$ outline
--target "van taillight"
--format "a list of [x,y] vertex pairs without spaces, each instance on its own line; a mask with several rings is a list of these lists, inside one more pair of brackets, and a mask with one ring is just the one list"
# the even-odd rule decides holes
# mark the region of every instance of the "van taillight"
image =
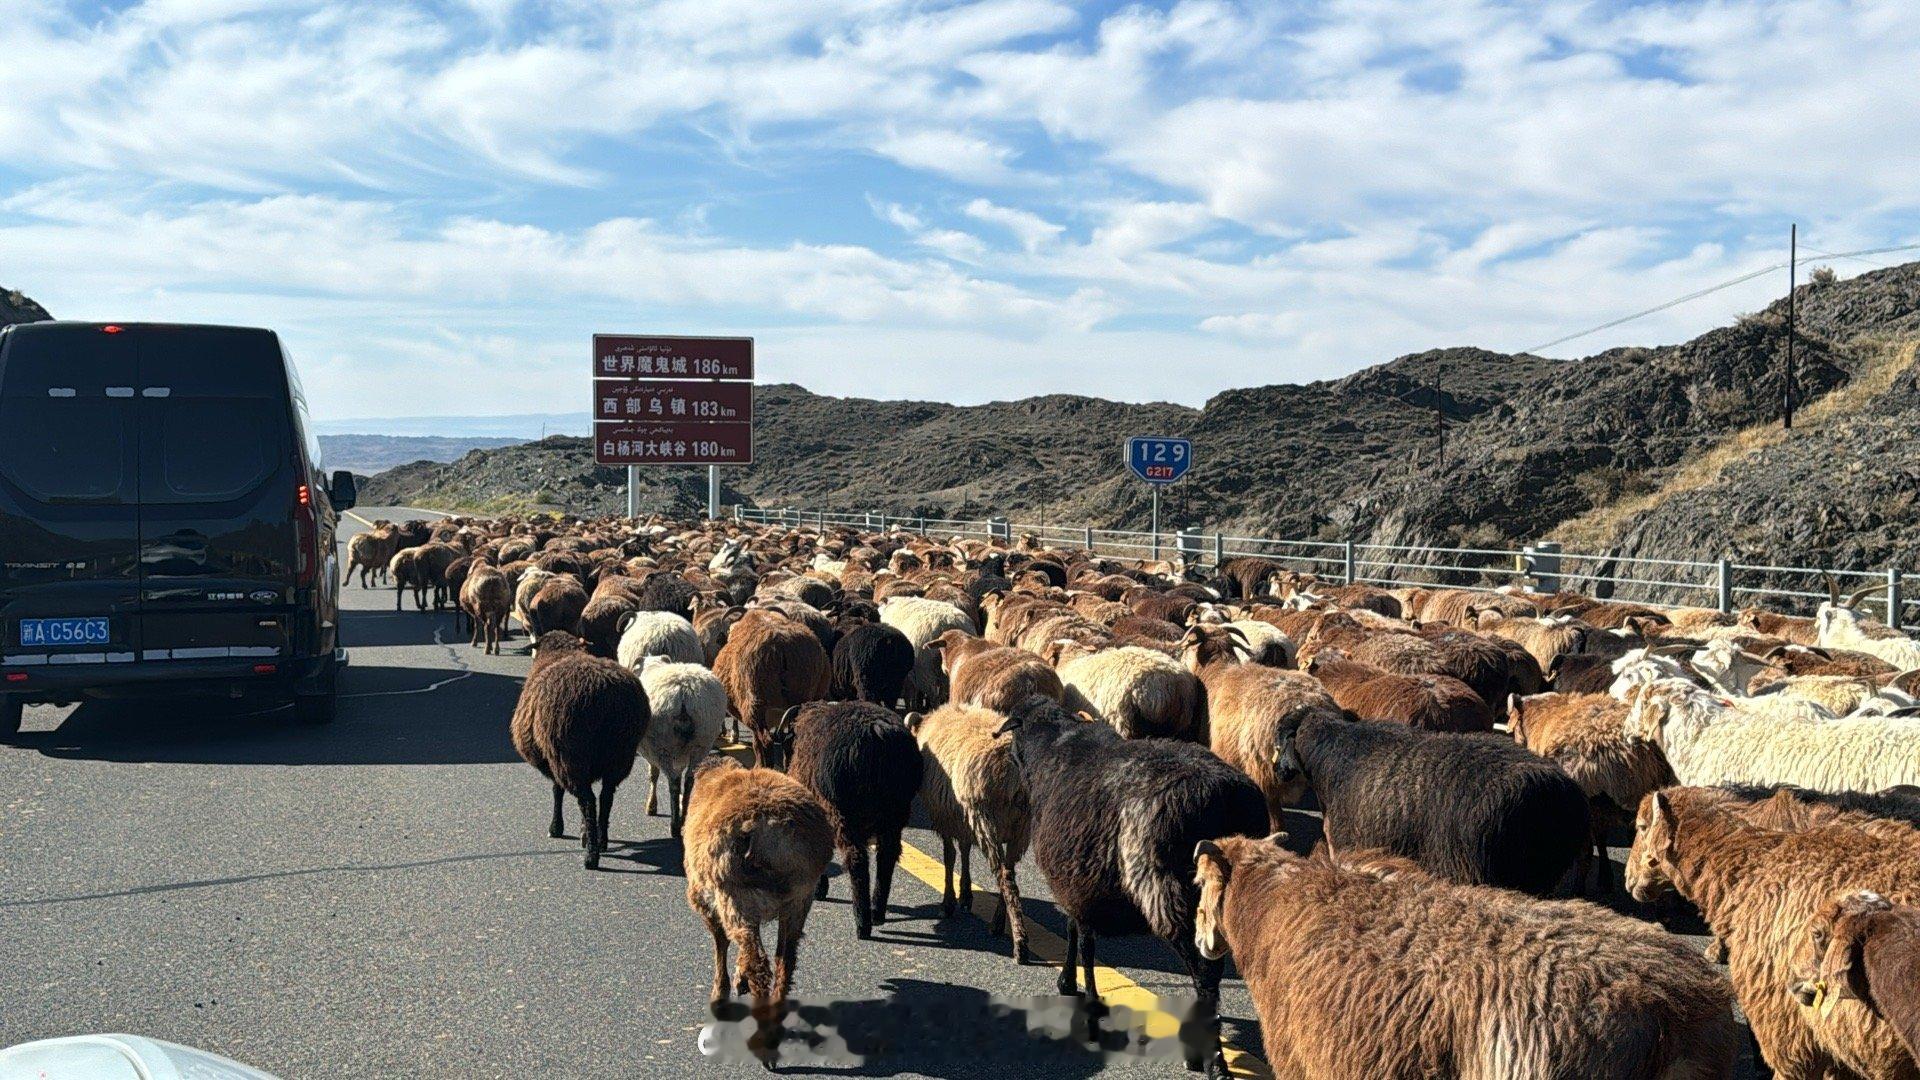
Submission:
[[302,588],[312,587],[316,582],[318,562],[317,542],[318,526],[308,485],[300,484],[297,489],[297,504],[295,512],[296,538],[296,585]]

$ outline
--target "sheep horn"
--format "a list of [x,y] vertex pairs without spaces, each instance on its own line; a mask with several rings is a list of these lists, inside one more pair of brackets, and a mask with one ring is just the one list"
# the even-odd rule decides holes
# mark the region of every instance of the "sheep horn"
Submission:
[[1788,644],[1782,644],[1771,647],[1757,658],[1763,662],[1771,664],[1773,658],[1781,654],[1790,650],[1791,646]]
[[1194,850],[1194,860],[1197,864],[1202,857],[1211,857],[1225,862],[1225,856],[1222,850],[1213,839],[1202,839],[1196,843]]
[[1224,631],[1227,635],[1236,638],[1244,644],[1251,645],[1244,632],[1239,628],[1231,625],[1227,625]]
[[1019,727],[1019,720],[1013,717],[1009,717],[998,727],[994,733],[995,737],[1012,733]]
[[778,726],[781,729],[791,728],[795,719],[803,706],[797,705],[789,707],[783,714]]
[[1647,656],[1660,656],[1677,655],[1694,651],[1694,645],[1687,643],[1680,643],[1649,647]]
[[1869,594],[1884,590],[1885,586],[1880,584],[1871,584],[1849,595],[1840,606],[1851,609]]
[[1770,657],[1776,653],[1779,649],[1785,647],[1775,647],[1775,650],[1771,650],[1765,656],[1757,655],[1751,652],[1744,650],[1735,650],[1738,656],[1751,661],[1771,666],[1771,661]]
[[1822,577],[1827,587],[1830,602],[1837,607],[1840,603],[1840,598],[1838,586],[1830,573],[1823,573]]
[[1901,672],[1888,681],[1887,685],[1913,695],[1920,696],[1920,689],[1911,684],[1914,678],[1920,675],[1920,669],[1911,669]]

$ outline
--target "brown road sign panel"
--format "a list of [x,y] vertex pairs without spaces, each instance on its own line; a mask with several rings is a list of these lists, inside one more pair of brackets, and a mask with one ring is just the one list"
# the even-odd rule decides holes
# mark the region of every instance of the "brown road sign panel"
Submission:
[[672,378],[749,380],[754,377],[753,338],[618,335],[596,334],[593,340],[593,373],[596,378]]
[[749,383],[679,381],[632,381],[595,379],[593,413],[595,420],[646,421],[751,421],[753,385]]
[[751,423],[651,422],[619,422],[597,421],[595,425],[595,461],[607,465],[719,465],[750,464],[752,460],[752,427]]

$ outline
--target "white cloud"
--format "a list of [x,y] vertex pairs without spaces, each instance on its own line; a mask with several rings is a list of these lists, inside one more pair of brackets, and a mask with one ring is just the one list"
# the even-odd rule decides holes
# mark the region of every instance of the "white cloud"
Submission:
[[873,148],[879,154],[911,168],[926,170],[973,183],[998,184],[1012,180],[1015,175],[1010,165],[1011,151],[1004,146],[958,131],[935,129],[924,129],[910,132],[890,131],[878,140]]
[[1053,241],[1064,232],[1064,227],[1027,211],[996,205],[983,198],[976,198],[967,204],[964,212],[970,217],[1003,227],[1015,235],[1025,249],[1031,252]]

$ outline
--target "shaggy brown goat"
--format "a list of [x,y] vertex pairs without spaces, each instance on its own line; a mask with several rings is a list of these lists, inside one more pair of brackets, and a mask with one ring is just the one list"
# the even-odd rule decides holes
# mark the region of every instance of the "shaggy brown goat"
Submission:
[[1405,675],[1392,673],[1347,659],[1338,649],[1328,649],[1317,653],[1306,670],[1325,687],[1337,705],[1362,719],[1399,723],[1426,730],[1459,732],[1492,730],[1495,721],[1491,710],[1463,681],[1444,675]]
[[746,723],[752,734],[756,755],[764,761],[768,734],[788,708],[826,697],[830,688],[828,658],[817,637],[803,625],[767,608],[746,611],[730,630],[727,641],[716,656],[713,669],[725,687],[735,716]]
[[1269,840],[1227,837],[1196,846],[1197,880],[1201,891],[1195,941],[1209,958],[1232,952],[1259,1013],[1268,1063],[1275,1076],[1319,1080],[1412,1080],[1423,1077],[1557,1077],[1703,1080],[1729,1077],[1739,1037],[1725,984],[1711,968],[1660,929],[1578,901],[1539,900],[1494,887],[1454,884],[1428,875],[1406,859],[1359,851],[1335,863],[1324,854],[1297,857]]
[[1213,753],[1251,778],[1267,802],[1271,828],[1280,828],[1285,806],[1299,802],[1307,791],[1304,779],[1282,784],[1275,776],[1273,755],[1282,738],[1309,716],[1340,718],[1343,711],[1318,681],[1305,673],[1246,662],[1244,639],[1237,630],[1199,627],[1190,630],[1183,644],[1183,660],[1205,688],[1209,741]]
[[1672,772],[1657,745],[1626,735],[1624,725],[1629,709],[1626,703],[1603,693],[1515,696],[1508,709],[1511,734],[1519,744],[1560,765],[1589,797],[1593,844],[1582,873],[1583,883],[1593,876],[1595,888],[1602,893],[1612,890],[1611,863],[1606,843],[1611,828],[1628,825],[1643,796],[1675,782]]
[[1894,905],[1875,892],[1859,891],[1834,898],[1815,913],[1806,926],[1801,979],[1792,988],[1798,1001],[1826,1018],[1844,1001],[1853,1001],[1896,1029],[1910,1057],[1920,1058],[1920,952],[1920,908]]
[[[942,837],[944,870],[942,912],[950,917],[958,906],[972,907],[970,852],[978,847],[997,881],[1002,900],[991,930],[996,935],[1010,929],[1015,962],[1027,963],[1028,947],[1015,871],[1030,842],[1031,813],[1028,797],[1012,752],[1012,742],[995,736],[1005,717],[991,709],[950,703],[928,715],[909,714],[905,720],[920,746],[923,758],[920,798],[935,831]],[[956,898],[954,871],[956,848],[960,865],[959,886]]]
[[[573,794],[582,812],[582,846],[586,848],[585,866],[595,870],[606,843],[616,788],[630,775],[649,716],[648,702],[637,675],[617,664],[588,654],[582,639],[557,630],[543,636],[510,722],[510,736],[517,752],[552,782],[553,803],[550,837],[564,836],[563,796]],[[601,785],[597,802],[593,786]]]
[[477,646],[484,640],[486,654],[497,654],[500,650],[500,642],[506,636],[508,615],[511,605],[511,592],[504,574],[489,565],[476,564],[461,587],[459,603],[472,621],[473,631],[470,645]]
[[1825,1018],[1800,1006],[1787,990],[1794,980],[1801,927],[1836,893],[1866,887],[1905,904],[1920,898],[1920,839],[1892,839],[1849,824],[1833,824],[1790,833],[1760,828],[1715,805],[1716,795],[1689,788],[1672,788],[1646,796],[1638,810],[1635,837],[1627,868],[1627,885],[1636,899],[1646,900],[1666,883],[1695,904],[1724,946],[1736,995],[1765,1058],[1782,1080],[1823,1080],[1828,1077],[1913,1078],[1920,1073],[1892,1027],[1863,1008],[1838,1009]]
[[1001,712],[1008,712],[1032,694],[1041,694],[1059,702],[1064,695],[1058,674],[1040,657],[1023,649],[1001,646],[958,630],[948,630],[927,646],[939,653],[941,665],[950,682],[950,700],[957,704],[972,705]]
[[[747,769],[725,756],[710,759],[698,771],[683,830],[688,904],[711,931],[715,966],[709,1004],[718,1012],[733,988],[727,965],[729,943],[740,947],[738,978],[742,993],[750,992],[759,1029],[754,1048],[766,1062],[777,1056],[778,1026],[797,963],[797,949],[814,899],[815,889],[832,855],[833,832],[828,809],[801,784],[772,769]],[[778,922],[776,946],[771,970],[761,937],[761,925]]]

